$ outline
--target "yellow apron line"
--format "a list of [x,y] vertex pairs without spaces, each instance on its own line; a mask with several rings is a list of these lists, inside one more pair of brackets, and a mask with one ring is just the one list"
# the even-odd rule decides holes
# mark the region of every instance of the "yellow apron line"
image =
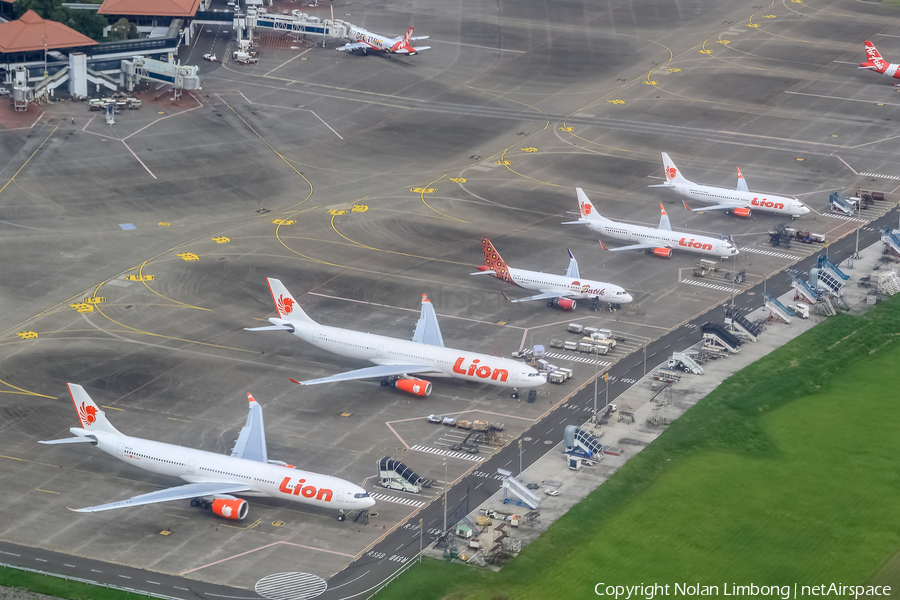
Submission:
[[[142,284],[150,291],[160,297],[171,302],[173,302],[182,306],[199,310],[207,311],[211,312],[213,310],[207,308],[199,307],[187,304],[173,299],[165,296],[156,291],[150,287],[146,281],[141,281]],[[153,259],[149,259],[141,264],[138,269],[139,273],[138,272],[139,277],[143,277],[142,271],[147,262]]]
[[0,379],[0,384],[4,385],[11,388],[17,392],[3,391],[3,393],[17,393],[25,395],[41,397],[51,399],[56,399],[56,396],[50,396],[41,394],[23,389],[8,383]]
[[9,184],[13,182],[15,178],[28,163],[37,153],[55,132],[61,124],[60,122],[50,133],[47,137],[29,157],[10,179],[1,189],[0,187],[0,194],[4,191]]

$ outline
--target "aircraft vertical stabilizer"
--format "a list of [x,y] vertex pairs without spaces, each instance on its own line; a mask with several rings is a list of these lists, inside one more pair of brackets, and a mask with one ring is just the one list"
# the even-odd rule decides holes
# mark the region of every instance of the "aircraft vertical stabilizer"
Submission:
[[113,427],[106,418],[105,414],[94,402],[82,386],[75,384],[67,383],[68,388],[79,418],[82,428],[88,431],[97,431],[122,435],[118,430]]
[[288,319],[311,323],[315,323],[302,309],[294,298],[280,280],[272,278],[267,278],[268,283],[276,309],[281,319]]

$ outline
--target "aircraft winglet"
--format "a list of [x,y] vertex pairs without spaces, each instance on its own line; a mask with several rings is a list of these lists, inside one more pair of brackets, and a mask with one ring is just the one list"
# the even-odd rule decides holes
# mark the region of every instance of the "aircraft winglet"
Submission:
[[248,400],[251,404],[252,403],[256,402],[251,393],[248,393]]
[[511,302],[511,301],[506,294],[505,291],[501,291],[501,293],[503,297],[506,301]]
[[685,208],[690,211],[691,210],[684,200],[682,201]]
[[603,250],[608,250],[608,249],[604,244],[602,240],[599,240],[601,246]]
[[662,215],[666,215],[667,214],[662,204],[660,202],[661,213]]
[[567,251],[569,255],[570,259],[574,259],[574,256],[570,249],[567,249]]
[[427,296],[428,295],[423,293],[422,296],[422,302],[425,303],[430,303],[430,301]]
[[289,380],[294,383],[299,385],[303,385],[304,384],[300,381],[294,379],[290,377],[289,376]]

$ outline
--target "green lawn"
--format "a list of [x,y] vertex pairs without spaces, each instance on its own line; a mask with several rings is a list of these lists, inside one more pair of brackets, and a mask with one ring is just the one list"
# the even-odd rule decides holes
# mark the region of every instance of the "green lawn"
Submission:
[[836,316],[730,378],[675,423],[665,433],[497,573],[428,560],[392,584],[377,598],[530,599],[595,597],[592,587],[599,582],[621,585],[697,582],[710,585],[736,584],[785,585],[900,583],[900,390],[900,300],[894,299],[859,317]]
[[[0,586],[23,589],[55,597],[73,600],[124,600],[128,598],[134,600],[142,596],[85,584],[68,581],[56,577],[40,575],[7,568],[0,568]],[[2,590],[0,596],[3,596]]]

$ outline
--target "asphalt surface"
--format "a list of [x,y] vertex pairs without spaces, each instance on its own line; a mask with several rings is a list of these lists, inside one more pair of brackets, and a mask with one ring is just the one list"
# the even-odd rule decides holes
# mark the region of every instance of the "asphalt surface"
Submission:
[[[0,478],[6,506],[0,540],[30,565],[40,550],[77,558],[117,583],[119,569],[143,569],[181,587],[228,585],[251,597],[256,582],[276,573],[299,572],[330,580],[331,595],[368,589],[418,547],[417,532],[402,528],[426,502],[426,529],[435,530],[436,486],[414,500],[374,486],[375,462],[384,455],[400,458],[425,478],[444,480],[443,458],[455,434],[424,421],[429,412],[504,421],[509,446],[476,470],[484,474],[517,461],[508,448],[531,427],[533,439],[559,441],[568,407],[534,423],[578,385],[544,386],[535,404],[518,403],[504,390],[436,379],[432,396],[419,401],[367,381],[299,389],[287,377],[312,378],[366,366],[319,351],[284,334],[243,332],[274,314],[264,277],[281,277],[313,318],[325,323],[405,338],[413,332],[422,292],[435,303],[446,345],[502,354],[562,336],[569,321],[613,329],[628,339],[598,366],[616,376],[611,394],[635,374],[636,350],[648,341],[648,360],[693,339],[697,317],[731,297],[724,278],[697,280],[690,276],[697,257],[677,252],[668,262],[637,253],[604,253],[587,229],[560,226],[576,209],[574,186],[583,187],[604,216],[655,225],[662,202],[675,228],[690,233],[732,233],[743,251],[731,268],[748,271],[738,292],[782,284],[784,269],[801,270],[821,247],[769,248],[767,231],[782,221],[759,213],[746,221],[720,214],[686,212],[670,191],[645,187],[661,180],[660,150],[669,152],[687,178],[732,187],[738,164],[753,191],[795,194],[816,211],[792,224],[837,239],[853,232],[854,222],[826,215],[828,193],[861,185],[886,192],[890,200],[863,214],[862,239],[878,234],[872,221],[896,202],[895,89],[887,79],[857,69],[863,40],[875,37],[884,56],[900,55],[891,9],[861,2],[785,3],[758,10],[740,2],[696,3],[645,0],[559,4],[532,0],[495,6],[422,0],[410,6],[365,2],[336,2],[334,15],[377,32],[431,34],[432,50],[413,57],[355,56],[291,41],[262,38],[260,63],[246,66],[201,61],[204,52],[228,57],[228,29],[207,26],[179,59],[201,65],[204,89],[177,102],[150,86],[139,111],[125,111],[111,127],[82,105],[61,103],[16,115],[0,110],[0,434]],[[178,483],[137,471],[92,449],[39,446],[37,440],[67,436],[76,419],[64,387],[69,380],[84,385],[119,428],[129,434],[226,453],[242,426],[248,390],[265,408],[270,457],[357,482],[382,496],[368,525],[336,522],[333,512],[255,498],[246,522],[227,522],[180,503],[77,516],[65,509],[118,500]],[[527,293],[469,273],[481,262],[480,237],[488,235],[511,266],[563,273],[572,249],[584,276],[622,284],[636,299],[617,313],[561,313],[537,304],[508,304],[501,297]],[[459,480],[450,508],[469,506],[498,483],[470,473],[473,460],[448,459],[448,480]],[[594,372],[594,365],[563,358],[553,361],[574,368],[578,384]]]

